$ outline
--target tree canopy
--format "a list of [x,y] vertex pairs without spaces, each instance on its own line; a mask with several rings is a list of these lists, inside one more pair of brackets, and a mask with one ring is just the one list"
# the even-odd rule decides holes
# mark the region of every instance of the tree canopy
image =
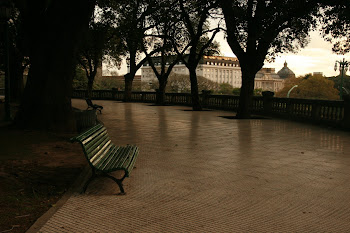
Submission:
[[343,85],[341,85],[341,75],[339,75],[337,76],[328,78],[334,82],[334,86],[340,93],[341,86],[343,86],[343,93],[349,95],[350,93],[350,76],[346,75],[344,75],[343,80]]
[[350,50],[350,1],[338,0],[331,1],[326,1],[323,5],[322,17],[320,19],[322,27],[323,34],[326,40],[333,43],[333,51],[339,54],[344,54],[349,52]]
[[339,92],[334,86],[334,82],[325,77],[321,75],[316,75],[308,74],[298,78],[287,79],[284,88],[280,91],[276,93],[276,97],[287,97],[288,92],[293,86],[298,85],[297,87],[293,89],[290,93],[290,98],[314,99],[339,100]]
[[[86,34],[85,39],[82,44],[79,50],[79,54],[78,58],[79,66],[83,68],[85,72],[88,82],[87,88],[88,90],[88,95],[91,96],[92,89],[94,80],[98,69],[102,69],[102,62],[105,62],[107,64],[117,65],[119,66],[121,62],[121,56],[125,54],[124,49],[121,45],[121,41],[119,37],[114,32],[115,29],[107,23],[107,24],[102,20],[97,21],[96,16],[93,16],[90,22],[89,29]],[[103,15],[99,18],[103,17]]]
[[240,118],[249,118],[251,109],[255,75],[263,66],[265,61],[273,59],[276,54],[289,51],[295,51],[307,44],[309,31],[316,25],[316,18],[312,16],[317,13],[319,8],[319,1],[315,0],[307,0],[303,1],[297,0],[284,1],[276,0],[248,0],[244,1],[234,0],[219,0],[225,18],[226,26],[227,41],[233,52],[239,58],[242,74],[242,85],[240,97],[239,107],[237,115]]

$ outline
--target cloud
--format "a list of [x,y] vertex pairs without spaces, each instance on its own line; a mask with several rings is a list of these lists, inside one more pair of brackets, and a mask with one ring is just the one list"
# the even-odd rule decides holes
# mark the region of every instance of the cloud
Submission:
[[[329,76],[333,76],[338,74],[334,70],[334,64],[336,60],[340,60],[343,58],[337,55],[332,52],[332,45],[328,42],[324,41],[324,39],[320,36],[319,32],[315,31],[310,33],[311,40],[307,47],[303,48],[296,54],[292,53],[280,54],[276,59],[274,63],[265,63],[264,67],[268,67],[275,68],[277,73],[284,66],[284,62],[287,61],[289,67],[297,76],[315,72],[323,72],[324,75]],[[221,36],[216,39],[220,43],[222,54],[225,56],[235,56],[232,52],[229,46],[222,36]],[[350,60],[350,57],[347,58]]]

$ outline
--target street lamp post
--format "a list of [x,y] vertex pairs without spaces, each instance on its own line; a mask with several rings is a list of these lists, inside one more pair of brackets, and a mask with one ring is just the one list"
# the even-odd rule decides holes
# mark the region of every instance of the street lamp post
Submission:
[[[334,70],[337,71],[337,69],[340,71],[341,77],[340,96],[341,101],[343,98],[343,85],[344,73],[346,73],[348,69],[349,65],[349,62],[344,59],[346,58],[343,58],[343,61],[339,60],[341,61],[336,61],[335,63]],[[339,67],[336,65],[339,64]]]
[[288,92],[287,94],[287,98],[289,98],[291,92],[294,88],[298,87],[298,85],[294,85]]
[[9,120],[11,119],[10,108],[10,79],[9,58],[9,48],[8,27],[8,22],[11,16],[11,6],[9,2],[6,1],[1,3],[0,8],[0,21],[1,27],[3,24],[4,36],[4,47],[4,52],[5,72],[5,120]]

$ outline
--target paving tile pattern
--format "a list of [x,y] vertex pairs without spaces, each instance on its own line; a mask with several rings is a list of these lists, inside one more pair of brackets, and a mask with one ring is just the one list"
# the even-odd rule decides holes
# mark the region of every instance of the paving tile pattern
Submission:
[[[151,106],[147,104],[109,101],[94,101],[98,104],[104,106],[103,113],[97,117],[105,123],[113,143],[122,145],[133,144],[140,146],[140,154],[130,178],[125,179],[126,196],[115,195],[119,192],[117,185],[108,179],[97,179],[90,185],[86,194],[74,194],[59,211],[41,228],[40,232],[350,232],[350,133],[299,123],[273,119],[234,120],[221,117],[234,115],[233,113],[221,111],[206,111],[202,112],[184,111],[191,108],[179,106]],[[73,100],[74,106],[85,108],[85,103],[79,100]]]

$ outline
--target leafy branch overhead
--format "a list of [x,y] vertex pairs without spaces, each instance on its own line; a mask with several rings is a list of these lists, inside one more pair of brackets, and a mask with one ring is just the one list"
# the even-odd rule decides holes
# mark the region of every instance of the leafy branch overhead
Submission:
[[225,0],[218,0],[223,12],[226,24],[226,29],[227,41],[233,52],[239,60],[242,73],[242,86],[241,90],[238,114],[238,118],[249,118],[251,109],[255,75],[263,66],[266,60],[271,61],[279,53],[290,51],[294,52],[308,43],[308,35],[309,31],[315,28],[317,21],[315,15],[317,15],[320,4],[319,0],[291,0],[287,1],[273,0],[248,0],[244,1],[234,0],[229,1]]
[[322,14],[320,18],[319,17],[322,27],[323,36],[326,38],[325,39],[333,44],[333,51],[338,54],[344,54],[350,52],[350,2],[342,0],[335,0],[333,1],[324,1],[327,2],[323,4],[323,8],[321,12]]

